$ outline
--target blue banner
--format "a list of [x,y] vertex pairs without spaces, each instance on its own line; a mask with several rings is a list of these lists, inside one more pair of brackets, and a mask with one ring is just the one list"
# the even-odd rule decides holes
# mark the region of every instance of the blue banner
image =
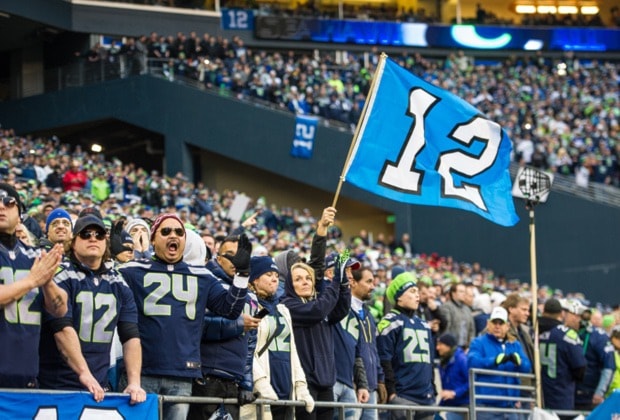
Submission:
[[567,27],[554,28],[536,27],[519,27],[463,24],[459,25],[447,25],[419,23],[324,19],[276,16],[257,16],[255,20],[255,38],[262,39],[366,45],[405,46],[425,48],[459,48],[479,50],[562,51],[590,51],[605,52],[620,51],[620,28]]
[[615,390],[617,391],[612,392],[610,396],[605,399],[603,403],[598,406],[587,416],[587,420],[611,420],[620,418],[620,390]]
[[481,115],[476,108],[454,95],[420,79],[385,56],[382,56],[363,117],[359,123],[358,132],[351,156],[345,167],[345,180],[361,188],[381,196],[404,203],[457,208],[474,212],[495,223],[505,226],[512,226],[518,222],[511,193],[512,188],[509,172],[511,141],[498,124]]
[[112,420],[131,419],[158,419],[158,397],[154,394],[147,394],[147,400],[141,404],[129,405],[129,395],[113,394],[107,394],[102,402],[98,403],[94,401],[91,394],[86,392],[65,393],[25,392],[0,392],[0,419],[25,419],[32,420],[43,419],[47,420],[56,419],[108,419]]
[[225,30],[254,30],[254,14],[252,9],[233,9],[223,8],[221,11],[221,27]]
[[297,115],[295,127],[295,131],[290,154],[294,157],[306,159],[310,159],[312,156],[314,140],[318,123],[318,118],[300,115]]

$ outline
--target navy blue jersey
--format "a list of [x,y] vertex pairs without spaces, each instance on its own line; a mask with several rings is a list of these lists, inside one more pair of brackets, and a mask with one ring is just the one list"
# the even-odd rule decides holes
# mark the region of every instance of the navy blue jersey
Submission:
[[380,361],[390,363],[394,374],[396,392],[398,396],[422,405],[431,405],[434,401],[433,370],[434,350],[432,344],[432,337],[429,325],[416,316],[410,317],[394,309],[384,317],[378,325],[377,347]]
[[[15,302],[0,307],[0,336],[2,340],[0,347],[0,388],[22,388],[35,386],[39,367],[38,351],[40,338],[41,316],[43,305],[43,298],[41,290],[36,287]],[[5,285],[9,285],[27,276],[39,251],[25,245],[18,240],[13,249],[8,249],[0,243],[0,282]]]
[[[273,338],[268,345],[270,373],[270,381],[273,388],[280,399],[291,399],[292,391],[292,384],[291,379],[292,375],[291,366],[291,330],[283,315],[282,316],[275,305],[276,312],[267,316],[263,322],[267,324],[268,340],[273,336]],[[257,349],[258,352],[263,349]]]
[[[108,387],[108,372],[110,365],[110,353],[114,331],[119,321],[137,324],[138,318],[133,295],[120,273],[113,268],[113,261],[106,262],[102,269],[94,272],[77,262],[64,260],[55,276],[55,282],[68,293],[68,310],[66,317],[77,333],[82,353],[92,374],[102,387]],[[84,389],[78,377],[65,361],[58,350],[49,321],[43,324],[40,354],[40,369],[39,378],[41,387],[50,389],[77,390]]]
[[586,363],[582,349],[582,343],[577,332],[563,325],[557,326],[539,335],[539,341],[542,387],[544,403],[545,408],[564,410],[573,410],[575,403],[574,397],[576,381],[575,374],[581,368],[585,367]]
[[591,404],[592,398],[598,386],[601,375],[603,369],[609,369],[612,373],[601,391],[602,395],[605,394],[613,376],[615,369],[614,348],[610,342],[609,337],[602,329],[590,326],[579,331],[579,335],[583,343],[583,351],[586,361],[586,368],[583,380],[577,384],[575,404],[579,405]]
[[377,348],[377,327],[369,309],[364,306],[364,310],[361,314],[353,312],[353,308],[351,311],[359,320],[360,340],[359,348],[360,356],[363,361],[367,379],[369,392],[374,392],[378,386],[378,382],[384,382],[384,375],[383,370],[380,364]]
[[[235,381],[243,390],[253,390],[252,365],[256,343],[256,329],[245,332],[243,327],[244,321],[242,316],[235,320],[226,319],[207,309],[204,318],[205,323],[201,343],[201,358],[203,375],[215,376]],[[223,287],[228,290],[234,279],[228,275],[214,259],[207,263],[207,268],[218,280]],[[243,314],[254,316],[258,310],[258,302],[256,296],[253,292],[248,291],[244,307]]]
[[[201,342],[201,359],[203,375],[212,375],[233,380],[248,390],[253,389],[253,382],[251,374],[254,351],[256,344],[256,330],[243,331],[243,328],[239,334],[224,338],[214,339],[203,333],[203,338]],[[204,317],[206,328],[212,333],[219,328],[228,330],[232,327],[226,327],[226,322],[234,324],[243,323],[243,317],[236,320],[223,319],[208,309]],[[243,310],[244,314],[254,316],[258,311],[258,302],[254,293],[248,292]],[[228,290],[231,286],[221,280],[221,285]]]
[[359,343],[360,339],[359,320],[351,310],[348,315],[335,325],[334,342],[336,369],[336,375],[337,381],[342,383],[354,389],[354,370],[355,358],[359,356]]
[[235,319],[242,313],[248,288],[240,288],[234,285],[227,291],[206,267],[190,266],[182,261],[175,264],[171,264],[155,259],[128,262],[119,269],[132,291],[138,308],[138,319],[143,355],[142,374],[147,375],[182,377],[201,377],[200,344],[203,329],[204,313],[207,307],[212,311],[230,319]]

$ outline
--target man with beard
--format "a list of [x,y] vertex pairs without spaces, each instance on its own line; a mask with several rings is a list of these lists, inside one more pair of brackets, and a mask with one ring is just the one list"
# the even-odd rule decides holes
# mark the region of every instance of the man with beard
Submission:
[[[251,244],[243,234],[239,249],[230,259],[238,269],[232,284],[227,291],[205,267],[191,266],[182,261],[185,244],[185,227],[176,214],[164,213],[156,219],[151,229],[151,240],[155,253],[151,260],[132,261],[119,269],[133,292],[138,309],[138,322],[143,352],[141,384],[147,392],[168,395],[191,396],[192,380],[201,376],[200,342],[204,321],[203,315],[206,308],[230,319],[235,319],[240,315],[245,303],[250,265]],[[187,418],[190,404],[182,403],[164,404],[163,419]]]
[[[237,398],[239,405],[226,405],[225,410],[235,418],[239,418],[239,407],[255,400],[253,392],[252,364],[256,342],[256,331],[260,320],[252,316],[257,312],[258,302],[254,293],[247,293],[242,315],[235,320],[225,319],[208,309],[204,315],[205,323],[201,343],[202,377],[195,379],[192,388],[192,395],[203,397]],[[207,267],[225,289],[231,288],[238,269],[231,259],[238,251],[241,245],[239,236],[228,236],[221,244],[216,258],[208,261]],[[218,404],[192,404],[188,419],[194,420],[207,419],[218,409]]]
[[40,338],[42,308],[44,308],[54,316],[63,316],[67,310],[67,294],[53,280],[54,274],[62,258],[62,247],[58,245],[52,247],[50,251],[39,256],[38,251],[25,245],[15,237],[15,230],[19,223],[22,206],[19,195],[13,187],[4,183],[0,183],[0,309],[0,334],[3,344],[0,348],[0,388],[36,388],[39,365],[38,351]]
[[67,314],[63,318],[49,319],[43,324],[40,353],[41,365],[39,378],[42,388],[61,390],[88,390],[99,403],[104,397],[104,392],[110,390],[108,375],[114,330],[117,330],[121,341],[129,386],[123,391],[130,394],[131,403],[145,402],[146,394],[140,386],[141,352],[136,307],[132,294],[122,277],[114,268],[107,245],[105,226],[100,218],[87,214],[76,221],[69,255],[62,264],[54,279],[67,293],[69,298]]
[[46,220],[45,231],[46,229],[46,237],[41,240],[41,247],[46,250],[51,249],[54,245],[58,243],[62,244],[65,254],[69,253],[71,244],[73,223],[70,214],[62,208],[56,208],[50,212]]
[[[362,268],[352,272],[352,279],[350,280],[351,294],[351,308],[349,317],[353,316],[357,321],[357,332],[360,336],[359,352],[365,369],[368,386],[369,398],[367,402],[370,404],[383,404],[387,402],[387,392],[384,381],[383,369],[380,364],[376,341],[377,329],[375,322],[366,303],[370,301],[375,287],[375,283],[374,276],[371,269],[367,268]],[[365,420],[370,420],[378,418],[378,414],[376,409],[368,409],[364,408],[362,412],[360,419]]]
[[[545,302],[542,317],[539,318],[539,338],[543,408],[557,410],[575,410],[575,396],[576,382],[581,381],[585,372],[586,361],[583,352],[582,343],[577,332],[579,325],[579,316],[567,311],[565,324],[562,323],[563,311],[561,303],[557,299],[551,298]],[[565,420],[575,416],[559,416]]]

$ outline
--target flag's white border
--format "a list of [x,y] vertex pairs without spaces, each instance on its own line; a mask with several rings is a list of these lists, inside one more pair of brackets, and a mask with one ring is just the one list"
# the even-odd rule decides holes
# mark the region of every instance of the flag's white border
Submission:
[[360,139],[364,131],[375,101],[376,93],[379,89],[385,66],[385,63],[388,57],[385,53],[382,53],[378,64],[366,102],[364,106],[363,117],[359,120],[352,143],[342,175],[342,181],[345,181],[346,175],[353,161],[358,149]]

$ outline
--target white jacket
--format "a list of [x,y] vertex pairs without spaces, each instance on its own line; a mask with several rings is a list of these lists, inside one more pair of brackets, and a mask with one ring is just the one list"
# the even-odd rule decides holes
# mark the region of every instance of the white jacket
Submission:
[[[268,315],[261,321],[257,330],[257,342],[253,360],[253,373],[254,391],[262,395],[258,398],[267,399],[277,399],[277,395],[271,386],[270,381],[270,374],[269,353],[268,349],[259,356],[258,353],[266,344],[269,337],[269,332]],[[289,311],[286,306],[282,304],[277,304],[277,310],[282,316],[290,332],[290,348],[291,370],[292,375],[291,384],[293,392],[291,399],[306,402],[306,408],[310,413],[314,406],[314,402],[308,390],[305,373],[304,372],[299,359],[294,338],[292,322]],[[257,419],[256,410],[261,406],[255,404],[242,406],[240,414],[242,419]],[[263,419],[269,420],[272,419],[269,405],[264,405]]]

